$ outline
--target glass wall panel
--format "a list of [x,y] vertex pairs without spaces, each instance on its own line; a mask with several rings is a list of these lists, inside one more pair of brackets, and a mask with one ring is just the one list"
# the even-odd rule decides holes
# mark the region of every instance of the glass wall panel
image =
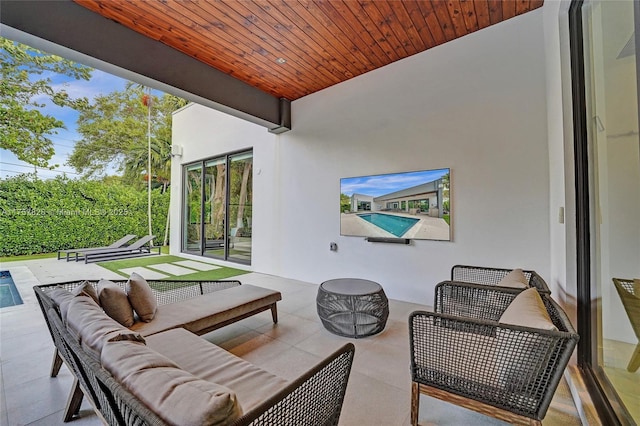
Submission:
[[183,207],[183,251],[191,253],[201,254],[202,216],[202,168],[201,164],[186,166],[185,171],[183,194],[184,194]]
[[252,153],[243,153],[235,155],[229,157],[229,211],[228,228],[229,242],[228,259],[244,263],[250,263],[251,259],[252,233],[252,174],[253,158]]
[[[591,367],[606,393],[613,396],[621,406],[619,415],[632,423],[640,422],[640,310],[640,140],[638,134],[638,114],[636,48],[634,42],[634,1],[585,1],[582,8],[588,143],[591,257]],[[617,282],[623,286],[615,286],[614,277],[629,280]]]
[[225,236],[226,194],[226,158],[224,157],[205,162],[204,207],[204,227],[206,239],[204,255],[221,258],[225,257]]

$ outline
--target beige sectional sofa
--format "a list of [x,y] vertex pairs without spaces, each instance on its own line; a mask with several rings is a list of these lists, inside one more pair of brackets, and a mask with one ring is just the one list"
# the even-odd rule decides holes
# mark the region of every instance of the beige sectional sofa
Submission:
[[[353,344],[345,346],[294,382],[288,382],[241,359],[197,336],[225,324],[270,308],[277,322],[275,303],[281,299],[280,293],[236,282],[198,283],[162,283],[163,293],[195,294],[186,287],[215,288],[220,290],[185,298],[177,302],[156,306],[152,316],[154,301],[144,292],[145,303],[133,302],[145,315],[137,313],[135,323],[126,328],[128,309],[120,291],[133,293],[131,281],[123,283],[66,283],[61,286],[38,286],[34,288],[59,354],[77,378],[65,414],[65,421],[71,420],[79,408],[83,395],[88,397],[107,424],[149,424],[196,425],[261,424],[264,420],[269,424],[296,425],[303,421],[307,424],[337,424],[353,357]],[[161,284],[145,282],[141,285],[154,294]],[[112,304],[113,295],[125,308],[115,313]],[[110,284],[120,285],[119,291]],[[115,319],[106,313],[114,313]]]

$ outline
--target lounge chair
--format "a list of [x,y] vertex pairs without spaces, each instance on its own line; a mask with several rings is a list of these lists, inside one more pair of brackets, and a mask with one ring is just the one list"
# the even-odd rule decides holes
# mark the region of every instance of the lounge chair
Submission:
[[[160,246],[155,246],[147,245],[156,237],[152,235],[148,235],[141,238],[127,247],[107,249],[101,249],[89,251],[84,253],[85,263],[100,261],[104,261],[125,258],[145,256],[149,255],[160,254]],[[152,253],[152,249],[157,249],[157,253]]]
[[108,246],[100,247],[86,248],[74,249],[58,250],[58,260],[62,259],[61,255],[65,255],[66,262],[71,258],[75,257],[75,261],[82,259],[84,253],[93,251],[97,250],[112,249],[125,247],[128,242],[137,237],[133,234],[129,234]]
[[637,371],[640,367],[640,286],[635,285],[635,280],[631,279],[625,279],[613,278],[613,282],[622,302],[622,303],[638,341],[627,367],[627,371],[632,373]]

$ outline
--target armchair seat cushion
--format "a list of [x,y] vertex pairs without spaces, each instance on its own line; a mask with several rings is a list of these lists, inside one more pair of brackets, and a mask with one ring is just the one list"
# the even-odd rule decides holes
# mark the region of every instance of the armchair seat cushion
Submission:
[[153,335],[146,338],[147,346],[169,359],[182,369],[201,379],[219,384],[232,390],[237,396],[245,412],[251,411],[254,407],[287,386],[287,381],[257,367],[217,346],[210,343],[204,339],[182,329],[175,329],[169,331]]

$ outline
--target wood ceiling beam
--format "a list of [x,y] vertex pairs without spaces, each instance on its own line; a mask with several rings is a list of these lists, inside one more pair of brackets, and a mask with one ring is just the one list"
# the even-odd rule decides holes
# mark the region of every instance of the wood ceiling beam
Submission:
[[[276,97],[211,67],[158,41],[153,40],[99,15],[69,0],[61,1],[25,1],[3,0],[0,22],[10,28],[3,27],[3,35],[24,43],[26,41],[15,38],[29,38],[31,46],[60,55],[62,51],[68,53],[65,57],[114,74],[219,110],[266,127],[273,133],[281,133],[291,129],[290,102]],[[28,37],[21,37],[25,32]]]

